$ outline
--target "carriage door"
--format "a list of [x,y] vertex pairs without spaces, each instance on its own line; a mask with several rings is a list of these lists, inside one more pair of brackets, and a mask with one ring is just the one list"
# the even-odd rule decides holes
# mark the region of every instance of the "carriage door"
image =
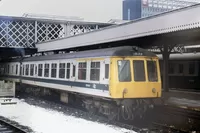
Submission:
[[74,59],[74,61],[72,61],[71,66],[71,80],[74,81],[76,80],[76,73],[77,63]]
[[110,59],[108,58],[104,60],[103,65],[105,67],[102,67],[102,71],[104,72],[102,72],[104,76],[103,75],[104,84],[108,84],[109,83],[109,79],[110,71],[109,72],[110,66]]

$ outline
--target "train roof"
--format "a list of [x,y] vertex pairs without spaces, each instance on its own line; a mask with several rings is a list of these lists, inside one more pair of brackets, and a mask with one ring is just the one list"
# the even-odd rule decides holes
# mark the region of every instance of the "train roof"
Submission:
[[[58,54],[42,56],[39,56],[24,58],[23,61],[35,61],[52,60],[64,59],[79,58],[83,58],[98,57],[102,57],[119,56],[146,56],[157,57],[156,54],[153,53],[141,48],[133,46],[124,46],[120,47],[108,48],[103,49],[91,50],[77,52],[71,53]],[[19,61],[19,59],[15,59],[11,61],[14,62]]]

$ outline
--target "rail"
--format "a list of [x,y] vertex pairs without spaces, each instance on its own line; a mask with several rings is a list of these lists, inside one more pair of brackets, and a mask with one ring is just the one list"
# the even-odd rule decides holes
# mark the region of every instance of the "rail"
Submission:
[[173,133],[173,132],[178,133],[187,133],[189,132],[180,129],[174,128],[176,127],[167,126],[167,125],[154,122],[152,124],[154,125],[156,129],[155,130],[155,131],[158,130],[156,131],[161,133],[162,132],[168,132],[168,133],[172,132]]
[[13,122],[3,117],[0,117],[0,133],[29,133],[33,132],[29,129],[30,128],[24,127],[15,122]]
[[[157,118],[154,119],[156,119],[154,125],[156,125],[164,128],[168,127],[168,128],[173,130],[177,130],[180,132],[191,132],[200,131],[200,126],[199,128],[200,120],[200,111],[192,110],[190,109],[167,105],[158,107],[157,108],[154,114]],[[156,123],[158,124],[155,124]]]

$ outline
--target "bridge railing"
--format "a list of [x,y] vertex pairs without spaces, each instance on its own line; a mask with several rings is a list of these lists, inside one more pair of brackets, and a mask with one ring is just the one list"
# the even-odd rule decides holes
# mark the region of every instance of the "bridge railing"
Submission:
[[35,48],[35,44],[38,43],[47,41],[61,38],[71,36],[78,34],[87,32],[99,29],[100,28],[111,25],[112,24],[107,24],[91,22],[85,22],[66,21],[60,20],[62,21],[54,20],[40,19],[26,18],[20,17],[22,18],[14,17],[1,17],[0,15],[0,47],[19,48]]

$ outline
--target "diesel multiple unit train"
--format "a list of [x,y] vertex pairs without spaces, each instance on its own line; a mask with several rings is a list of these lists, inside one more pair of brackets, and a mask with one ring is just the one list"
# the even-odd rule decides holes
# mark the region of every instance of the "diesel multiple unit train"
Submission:
[[[112,114],[116,114],[119,109],[128,116],[133,116],[133,114],[141,113],[153,104],[153,100],[161,98],[161,82],[159,62],[159,58],[153,53],[137,47],[129,46],[122,47],[110,48],[95,50],[83,51],[71,53],[67,53],[44,56],[38,56],[14,59],[6,62],[1,62],[0,67],[1,79],[14,81],[17,83],[40,87],[40,88],[44,90],[43,93],[51,93],[51,90],[56,90],[60,95],[60,100],[66,103],[78,101],[87,109],[109,116]],[[73,97],[73,101],[69,99]]]

